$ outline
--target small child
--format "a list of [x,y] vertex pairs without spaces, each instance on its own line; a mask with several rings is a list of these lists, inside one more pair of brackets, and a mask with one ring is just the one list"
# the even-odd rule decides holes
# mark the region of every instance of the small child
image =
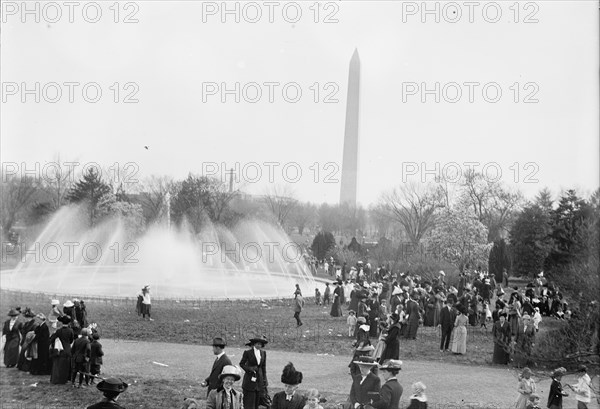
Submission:
[[[102,349],[102,345],[97,341],[100,337],[97,332],[92,334],[92,341],[90,345],[90,374],[98,376],[101,372],[101,366],[103,363],[102,357],[104,354]],[[94,384],[95,377],[91,377],[91,384]]]
[[410,396],[410,403],[407,409],[427,409],[427,398],[424,392],[426,390],[426,386],[421,382],[417,382],[412,385],[413,395]]
[[529,400],[526,405],[526,409],[541,409],[540,404],[540,396],[535,393],[533,393],[529,396]]
[[305,409],[323,409],[323,407],[319,404],[320,402],[320,395],[317,389],[311,389],[308,391],[306,405],[302,408]]
[[315,290],[315,304],[319,306],[321,305],[321,294],[319,289],[317,287]]
[[353,337],[355,336],[355,333],[357,325],[357,319],[355,315],[355,311],[351,310],[347,312],[349,313],[347,320],[348,330],[348,336],[352,338]]

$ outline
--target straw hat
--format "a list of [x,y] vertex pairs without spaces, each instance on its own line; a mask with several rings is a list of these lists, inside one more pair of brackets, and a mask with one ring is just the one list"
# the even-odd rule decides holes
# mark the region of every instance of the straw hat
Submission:
[[71,300],[67,300],[63,305],[65,307],[70,308],[68,307],[73,307],[74,305],[74,304]]
[[236,366],[230,365],[226,365],[225,367],[224,365],[222,372],[218,375],[219,379],[221,379],[226,376],[232,376],[237,381],[242,378],[241,377],[240,371]]

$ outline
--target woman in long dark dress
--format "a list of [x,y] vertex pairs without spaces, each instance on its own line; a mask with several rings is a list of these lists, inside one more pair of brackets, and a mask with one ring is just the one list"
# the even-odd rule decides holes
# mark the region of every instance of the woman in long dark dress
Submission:
[[342,316],[341,302],[342,296],[342,289],[338,282],[334,283],[336,287],[333,293],[333,301],[330,313],[330,315],[334,317],[338,317]]
[[36,325],[39,325],[39,321],[36,323],[35,316],[33,312],[30,308],[26,308],[23,313],[23,316],[28,319],[21,327],[21,349],[17,365],[17,369],[28,372],[30,370],[31,358],[31,342],[34,335],[27,336],[27,334],[34,331]]
[[389,359],[399,359],[399,350],[400,346],[399,341],[401,327],[399,323],[399,315],[395,313],[391,314],[389,319],[390,325],[387,336],[385,340],[385,348],[379,361],[381,363]]
[[18,362],[20,339],[20,329],[22,324],[18,320],[19,312],[12,308],[7,315],[11,318],[5,321],[3,326],[2,335],[4,339],[4,365],[8,368],[16,366]]
[[43,314],[39,313],[36,317],[42,322],[34,329],[35,336],[34,341],[37,345],[37,358],[35,357],[31,360],[30,373],[33,375],[50,375],[51,371],[51,363],[49,355],[50,337],[50,327],[53,323],[48,322]]
[[65,384],[70,380],[71,370],[71,345],[74,340],[74,334],[72,329],[68,325],[71,321],[69,316],[65,315],[58,319],[63,325],[50,338],[50,348],[54,349],[56,339],[60,340],[63,349],[57,355],[52,357],[52,366],[50,382],[53,384]]
[[505,365],[509,363],[510,357],[510,353],[509,353],[511,341],[511,330],[510,326],[506,320],[507,314],[503,312],[499,314],[499,320],[494,324],[493,329],[494,348],[493,357],[493,364],[501,364]]

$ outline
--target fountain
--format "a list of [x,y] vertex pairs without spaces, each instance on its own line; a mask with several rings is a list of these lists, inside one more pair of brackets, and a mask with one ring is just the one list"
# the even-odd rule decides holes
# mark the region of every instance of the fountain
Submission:
[[67,206],[59,210],[46,225],[33,244],[19,252],[20,262],[15,269],[3,271],[0,277],[0,287],[10,289],[61,294],[135,297],[143,285],[151,285],[153,297],[176,298],[258,298],[291,297],[294,291],[295,284],[299,284],[304,294],[310,294],[315,287],[315,281],[298,246],[283,232],[265,222],[255,221],[242,222],[232,230],[210,224],[196,236],[184,228],[178,229],[155,225],[135,239],[128,238],[122,219],[112,218],[90,229],[78,206]]

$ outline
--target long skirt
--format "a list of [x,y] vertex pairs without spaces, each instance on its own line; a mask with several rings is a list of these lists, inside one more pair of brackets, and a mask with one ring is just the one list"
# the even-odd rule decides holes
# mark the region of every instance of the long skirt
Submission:
[[4,347],[4,365],[8,367],[15,366],[17,365],[19,357],[19,337],[17,336],[6,340],[6,343]]
[[67,383],[70,379],[71,371],[71,357],[61,352],[59,356],[52,358],[52,366],[50,382],[53,384],[63,384]]
[[380,339],[377,344],[371,356],[377,361],[380,359],[385,349],[386,344],[385,343],[384,341]]
[[452,344],[452,348],[451,350],[453,353],[464,354],[466,353],[467,329],[463,326],[459,326],[454,329],[454,341]]
[[501,344],[497,343],[494,343],[493,362],[495,364],[503,364],[505,365],[509,363],[510,358],[510,354],[505,350],[505,346]]
[[529,401],[529,396],[532,394],[525,394],[521,393],[515,405],[515,408],[518,409],[526,409],[528,401]]
[[338,317],[342,316],[342,310],[340,305],[339,298],[336,298],[336,299],[333,303],[331,308],[330,315],[334,317]]

